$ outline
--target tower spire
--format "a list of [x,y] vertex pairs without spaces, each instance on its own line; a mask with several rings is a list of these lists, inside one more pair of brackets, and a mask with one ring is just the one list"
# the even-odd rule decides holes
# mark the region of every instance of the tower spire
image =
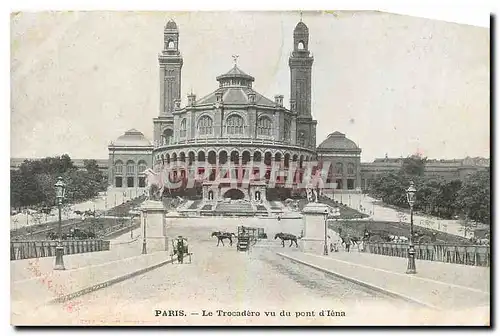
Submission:
[[300,22],[302,22],[303,17],[303,13],[301,10],[300,12]]

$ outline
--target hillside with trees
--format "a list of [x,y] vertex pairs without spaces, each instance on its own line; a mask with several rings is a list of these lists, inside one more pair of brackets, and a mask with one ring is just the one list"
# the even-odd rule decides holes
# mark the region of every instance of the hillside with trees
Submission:
[[96,197],[100,191],[105,191],[107,187],[107,176],[100,171],[95,160],[84,160],[85,169],[77,169],[68,154],[57,157],[49,157],[38,160],[25,160],[17,170],[11,171],[11,182],[10,186],[11,196],[11,207],[18,208],[30,206],[41,207],[52,207],[55,203],[55,185],[58,176],[61,176],[66,186],[65,203],[75,203],[84,201]]
[[424,177],[424,170],[427,159],[419,156],[414,155],[405,159],[399,172],[380,175],[371,186],[370,195],[381,200],[386,204],[402,208],[409,208],[406,198],[406,190],[412,180],[417,190],[415,206],[415,210],[445,219],[464,218],[489,225],[491,204],[490,195],[490,169],[476,172],[463,181],[459,180],[446,180],[440,177]]

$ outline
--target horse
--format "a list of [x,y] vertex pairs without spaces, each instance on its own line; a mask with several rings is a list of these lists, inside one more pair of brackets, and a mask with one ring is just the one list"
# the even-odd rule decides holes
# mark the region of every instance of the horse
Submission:
[[281,232],[276,234],[274,239],[280,238],[282,242],[282,246],[285,247],[285,241],[290,240],[290,244],[289,247],[291,247],[295,242],[296,247],[298,247],[297,238],[298,240],[297,236],[287,233],[283,233]]
[[51,232],[48,232],[46,237],[47,237],[48,240],[53,240],[57,239],[57,237],[56,233],[52,232],[54,231],[49,231]]
[[211,237],[215,237],[214,236],[218,238],[217,247],[222,241],[222,245],[225,246],[223,240],[225,239],[229,239],[230,243],[230,245],[231,247],[233,243],[232,238],[233,236],[237,236],[233,233],[217,231],[214,231],[216,232],[212,232]]
[[154,172],[150,167],[143,172],[146,177],[146,185],[148,192],[148,199],[155,199],[159,200],[162,197],[165,187],[162,174]]

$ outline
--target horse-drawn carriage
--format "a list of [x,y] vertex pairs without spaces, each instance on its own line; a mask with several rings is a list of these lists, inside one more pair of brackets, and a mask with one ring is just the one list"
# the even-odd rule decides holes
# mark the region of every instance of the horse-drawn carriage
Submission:
[[267,234],[265,233],[263,228],[255,228],[251,227],[239,226],[238,229],[237,239],[238,239],[237,247],[237,251],[248,251],[251,245],[253,245],[260,239],[267,239]]
[[175,255],[177,258],[177,262],[181,264],[185,263],[184,262],[184,256],[188,256],[189,258],[189,263],[191,263],[191,260],[192,252],[189,252],[189,248],[188,244],[187,239],[181,236],[176,237],[178,238],[172,240],[172,247],[171,260],[173,263]]

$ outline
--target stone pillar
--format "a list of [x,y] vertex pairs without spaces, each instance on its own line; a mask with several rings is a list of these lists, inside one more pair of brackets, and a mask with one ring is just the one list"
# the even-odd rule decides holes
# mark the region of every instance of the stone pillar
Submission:
[[328,206],[321,203],[308,203],[302,211],[303,215],[303,221],[304,227],[303,231],[304,236],[301,240],[301,250],[304,252],[322,255],[324,250],[325,234],[325,215],[328,211]]
[[144,202],[141,206],[141,250],[144,237],[146,237],[147,251],[149,253],[160,251],[168,251],[168,241],[166,231],[166,226],[165,215],[166,211],[162,202],[160,201],[155,201],[149,200]]

